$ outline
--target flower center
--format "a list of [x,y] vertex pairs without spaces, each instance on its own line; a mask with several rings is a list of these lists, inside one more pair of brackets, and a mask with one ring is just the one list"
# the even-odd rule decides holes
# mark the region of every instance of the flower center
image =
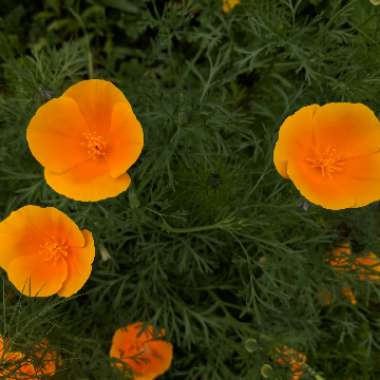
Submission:
[[338,154],[335,148],[329,147],[322,151],[315,151],[312,156],[306,159],[306,162],[314,169],[319,170],[323,177],[327,176],[330,178],[335,174],[342,171],[343,169],[344,160],[341,155]]
[[86,148],[89,158],[95,160],[95,159],[104,158],[104,157],[106,153],[106,143],[103,138],[99,135],[93,132],[86,132],[83,134],[84,138],[84,142],[81,144]]
[[39,254],[43,256],[44,261],[51,261],[55,263],[62,259],[67,258],[69,251],[69,247],[67,242],[58,239],[53,237],[48,240],[40,245]]

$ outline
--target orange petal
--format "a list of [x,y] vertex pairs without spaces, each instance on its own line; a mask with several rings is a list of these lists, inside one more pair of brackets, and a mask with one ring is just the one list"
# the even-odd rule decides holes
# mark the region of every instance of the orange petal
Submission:
[[331,176],[323,176],[312,169],[306,160],[307,156],[288,161],[288,174],[294,184],[304,197],[313,203],[328,209],[336,210],[346,208],[361,207],[380,199],[380,175],[378,178],[378,174],[380,167],[380,154],[374,154],[347,161],[343,164],[342,171]]
[[81,231],[71,219],[62,212],[57,209],[51,207],[45,208],[32,205],[28,205],[14,211],[4,220],[0,224],[0,266],[7,270],[11,261],[20,256],[37,254],[41,246],[50,236],[55,236],[64,238],[70,246],[79,247],[84,245],[85,240]]
[[287,117],[281,126],[279,132],[279,137],[274,149],[274,163],[277,170],[281,176],[288,178],[287,167],[289,159],[297,155],[310,147],[313,143],[313,130],[315,127],[314,116],[320,106],[315,104],[313,104],[302,108],[289,117]]
[[43,166],[51,171],[59,173],[67,170],[87,159],[87,152],[83,145],[83,135],[88,129],[85,121],[81,114],[77,104],[70,98],[60,97],[49,101],[40,107],[30,122],[27,129],[27,140],[31,151],[33,155]]
[[146,343],[147,348],[146,349],[147,352],[142,355],[143,359],[147,360],[147,363],[143,369],[142,375],[154,374],[156,376],[160,375],[167,371],[170,367],[172,361],[173,355],[173,347],[171,343],[163,340],[153,340]]
[[[115,333],[113,338],[110,356],[122,360],[130,366],[134,373],[136,379],[143,380],[153,379],[166,371],[170,366],[173,354],[173,348],[171,343],[158,339],[154,339],[154,335],[153,326],[149,326],[141,332],[142,322],[129,325],[125,328],[118,329]],[[160,333],[162,336],[163,330]],[[136,356],[136,358],[131,357]]]
[[135,355],[138,353],[135,347],[135,342],[145,342],[153,337],[153,327],[148,325],[146,329],[142,330],[143,324],[142,322],[135,322],[137,323],[129,324],[128,326],[117,329],[114,334],[110,353],[111,357],[114,357],[122,360],[126,357]]
[[304,197],[313,203],[321,206],[325,208],[335,210],[347,208],[355,206],[355,200],[354,196],[350,190],[344,187],[337,181],[330,180],[330,178],[317,175],[312,171],[306,161],[297,161],[299,162],[289,161],[287,171],[294,184]]
[[135,376],[135,380],[153,380],[158,376],[154,374],[148,375],[142,375],[136,374]]
[[110,147],[107,156],[107,161],[112,178],[117,178],[128,170],[138,158],[140,156],[143,146],[143,139],[144,141],[143,131],[139,122],[136,118],[129,103],[123,102],[115,105],[113,109],[111,125],[107,140]]
[[80,201],[97,201],[108,198],[117,196],[129,187],[131,180],[127,173],[117,178],[112,178],[109,173],[105,163],[98,160],[89,160],[84,163],[75,167],[63,174],[56,174],[45,170],[45,178],[47,183],[57,192],[69,198]]
[[23,294],[27,296],[40,297],[45,297],[50,296],[58,292],[67,277],[67,263],[62,259],[55,262],[46,261],[36,256],[29,255],[16,258],[10,262],[7,272],[10,282]]
[[103,136],[109,129],[111,125],[111,120],[112,110],[115,104],[121,102],[128,102],[123,93],[114,85],[111,82],[99,79],[91,79],[78,82],[70,87],[64,92],[63,96],[73,98],[78,105],[80,110],[90,129]]
[[326,148],[329,147],[336,149],[339,153],[345,157],[354,157],[374,153],[380,150],[380,123],[373,111],[363,104],[347,103],[330,103],[321,107],[315,114],[315,121],[317,125],[315,132],[316,144]]
[[89,278],[92,270],[92,265],[95,255],[95,249],[93,237],[91,232],[87,230],[83,230],[82,232],[87,242],[83,248],[72,248],[68,257],[67,258],[68,271],[67,278],[63,284],[62,288],[58,291],[58,295],[62,297],[69,297],[80,290]]

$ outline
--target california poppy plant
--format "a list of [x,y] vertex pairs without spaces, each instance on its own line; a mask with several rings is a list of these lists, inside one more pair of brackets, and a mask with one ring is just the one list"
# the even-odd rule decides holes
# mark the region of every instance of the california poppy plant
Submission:
[[363,104],[343,103],[331,103],[323,106],[315,105],[306,106],[287,118],[280,128],[279,137],[274,150],[274,164],[280,175],[291,180],[304,197],[310,201],[325,208],[334,210],[364,206],[370,203],[380,199],[380,122],[372,111]]
[[114,333],[110,354],[111,358],[117,359],[115,366],[120,369],[126,368],[132,372],[135,380],[152,380],[167,371],[171,364],[173,353],[173,348],[171,343],[162,339],[164,333],[163,329],[156,335],[152,324],[143,329],[143,322],[138,322],[119,329]]
[[57,192],[75,200],[84,201],[96,201],[116,196],[128,188],[131,180],[126,172],[134,163],[141,153],[143,145],[143,132],[141,126],[134,113],[130,104],[122,92],[110,82],[98,79],[80,81],[67,89],[62,96],[50,100],[40,107],[30,122],[27,129],[27,140],[32,153],[45,169],[45,178],[48,184]]
[[63,297],[68,297],[80,290],[90,276],[95,253],[94,241],[91,233],[87,230],[80,230],[76,224],[67,216],[56,208],[50,207],[45,208],[32,205],[28,205],[13,212],[4,220],[0,224],[0,265],[6,272],[11,283],[22,293],[27,296],[44,297],[56,294]]

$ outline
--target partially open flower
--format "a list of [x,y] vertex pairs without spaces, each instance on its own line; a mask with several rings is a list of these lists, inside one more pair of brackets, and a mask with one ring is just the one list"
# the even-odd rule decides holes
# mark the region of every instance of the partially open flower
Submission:
[[30,205],[13,212],[0,223],[0,266],[7,272],[10,282],[22,293],[27,296],[44,297],[56,294],[63,297],[68,297],[80,290],[89,277],[92,270],[92,264],[95,254],[95,249],[92,234],[87,230],[80,230],[76,224],[67,216],[56,208],[50,207],[46,208]]
[[230,12],[233,8],[239,4],[240,4],[240,0],[223,0],[223,9],[224,13],[226,13]]
[[173,348],[171,343],[162,339],[164,333],[163,329],[156,335],[152,325],[147,326],[144,330],[142,322],[137,322],[126,327],[118,329],[114,335],[110,352],[110,357],[116,359],[115,366],[120,369],[132,372],[134,380],[152,380],[159,376],[168,370],[171,364],[173,353]]
[[280,175],[291,180],[304,197],[310,201],[325,208],[335,210],[363,206],[380,199],[380,122],[372,111],[363,104],[343,103],[331,103],[323,106],[315,105],[306,106],[287,118],[282,125],[279,132],[279,137],[274,150],[274,164]]
[[143,144],[143,132],[140,124],[134,114],[130,104],[122,92],[110,82],[98,79],[80,81],[67,89],[61,97],[52,99],[40,107],[30,122],[27,129],[27,140],[32,153],[45,169],[45,178],[48,184],[57,192],[75,200],[86,201],[96,201],[116,196],[128,188],[131,180],[126,172],[138,158],[142,150]]

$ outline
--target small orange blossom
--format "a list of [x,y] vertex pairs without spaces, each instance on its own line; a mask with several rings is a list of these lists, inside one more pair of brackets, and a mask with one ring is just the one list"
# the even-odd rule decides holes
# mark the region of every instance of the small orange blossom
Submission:
[[117,329],[114,335],[110,352],[110,357],[120,361],[114,365],[122,370],[124,362],[132,372],[135,380],[152,380],[167,371],[171,364],[173,353],[173,348],[171,343],[161,339],[165,333],[162,329],[157,336],[152,325],[147,326],[143,331],[142,321],[129,325],[125,328]]
[[4,220],[0,224],[0,266],[7,272],[10,282],[23,294],[29,296],[44,297],[56,294],[63,297],[68,297],[80,290],[89,277],[91,272],[95,253],[94,241],[91,233],[87,230],[80,230],[76,224],[67,216],[56,208],[50,207],[45,208],[31,205],[27,205],[13,212]]
[[280,175],[291,180],[304,197],[310,201],[325,208],[335,210],[363,206],[380,199],[380,122],[372,111],[363,104],[343,103],[332,103],[321,106],[314,104],[302,108],[285,120],[280,128],[279,137],[274,150],[274,164]]
[[98,79],[80,81],[67,89],[62,96],[50,100],[40,107],[30,122],[27,129],[27,140],[32,153],[45,169],[45,178],[48,184],[57,192],[75,200],[86,201],[96,201],[116,196],[128,188],[131,180],[126,172],[138,158],[142,150],[143,144],[143,132],[140,124],[134,114],[130,104],[122,92],[110,82]]
[[36,346],[36,350],[31,357],[27,358],[24,353],[17,351],[14,352],[9,350],[9,340],[4,341],[3,337],[0,336],[0,377],[9,380],[17,379],[24,380],[36,380],[41,378],[41,376],[51,376],[55,374],[57,366],[60,363],[60,359],[56,353],[48,350],[48,343],[46,339]]

